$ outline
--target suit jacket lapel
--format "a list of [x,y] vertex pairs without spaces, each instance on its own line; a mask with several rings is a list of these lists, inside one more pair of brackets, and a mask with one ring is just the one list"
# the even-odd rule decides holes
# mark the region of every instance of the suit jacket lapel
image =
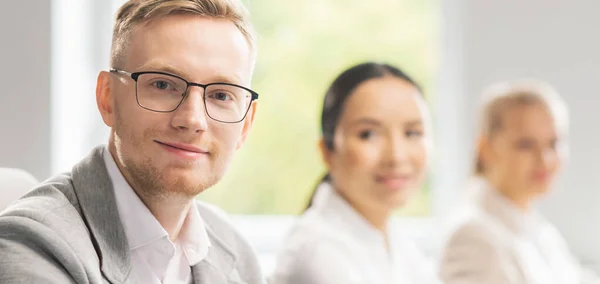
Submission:
[[72,175],[74,190],[79,202],[84,219],[89,229],[100,260],[102,272],[107,279],[113,283],[137,283],[133,275],[129,252],[129,247],[117,208],[113,186],[104,163],[103,156],[104,146],[99,146],[92,150],[91,154],[79,163],[74,166]]
[[209,236],[211,243],[208,254],[204,260],[192,267],[192,271],[193,279],[195,284],[227,283],[244,283],[240,278],[235,268],[236,262],[234,255],[231,252],[220,240],[216,238],[213,232],[207,227],[207,232]]

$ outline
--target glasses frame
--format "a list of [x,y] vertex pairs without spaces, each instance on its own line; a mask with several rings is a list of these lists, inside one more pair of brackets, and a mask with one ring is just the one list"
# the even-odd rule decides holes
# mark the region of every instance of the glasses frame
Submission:
[[[188,89],[192,86],[202,87],[203,91],[203,101],[206,113],[211,119],[223,123],[239,123],[245,119],[253,101],[258,100],[259,94],[248,88],[235,84],[223,82],[217,82],[206,84],[202,84],[188,81],[180,76],[164,72],[156,71],[129,72],[114,68],[108,70],[112,73],[125,75],[136,81],[136,101],[139,106],[150,111],[162,113],[167,113],[174,112],[185,100],[188,94]],[[155,74],[171,76],[180,79],[186,83],[186,88],[179,103],[171,110],[165,111],[155,110],[142,105],[139,100],[138,91],[138,78],[145,74]],[[225,121],[217,119],[211,116],[206,105],[206,88],[213,85],[226,85],[240,88],[248,91],[251,95],[251,100],[241,119],[236,121]]]

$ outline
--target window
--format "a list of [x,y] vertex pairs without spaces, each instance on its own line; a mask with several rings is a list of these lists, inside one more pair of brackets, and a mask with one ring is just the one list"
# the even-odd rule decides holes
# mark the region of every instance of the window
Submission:
[[[259,55],[252,88],[260,93],[259,106],[255,125],[246,144],[237,154],[227,174],[219,184],[202,194],[200,198],[220,206],[230,213],[241,214],[298,214],[303,210],[314,187],[324,171],[317,145],[320,134],[320,114],[323,97],[330,83],[341,71],[350,66],[368,60],[384,61],[400,67],[414,77],[424,88],[428,99],[432,99],[431,88],[436,72],[438,38],[436,1],[412,0],[316,0],[294,1],[247,0],[247,4],[258,33]],[[425,186],[417,198],[399,213],[403,215],[420,216],[428,215],[430,210],[429,186]]]

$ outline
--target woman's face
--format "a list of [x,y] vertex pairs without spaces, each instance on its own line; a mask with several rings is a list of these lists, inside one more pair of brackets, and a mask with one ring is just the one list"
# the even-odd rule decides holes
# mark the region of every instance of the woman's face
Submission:
[[545,106],[539,103],[538,104],[518,106],[507,111],[503,114],[500,128],[487,138],[482,150],[482,157],[485,169],[485,174],[496,187],[506,195],[514,199],[525,201],[535,197],[548,191],[556,174],[562,165],[562,156],[558,150],[559,138],[553,117]]
[[334,136],[334,150],[329,150],[323,147],[323,153],[333,182],[338,191],[354,206],[362,210],[390,211],[401,206],[418,190],[426,170],[427,152],[425,132],[426,128],[427,114],[425,103],[417,88],[404,80],[390,76],[372,79],[360,84],[348,98],[338,122]]

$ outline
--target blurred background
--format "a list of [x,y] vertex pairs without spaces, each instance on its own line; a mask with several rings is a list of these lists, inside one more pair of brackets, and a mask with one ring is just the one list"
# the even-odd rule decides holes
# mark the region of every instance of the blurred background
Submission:
[[[366,60],[383,61],[401,67],[423,86],[434,116],[435,130],[435,158],[428,181],[417,198],[397,214],[397,224],[415,239],[424,251],[435,257],[437,243],[435,231],[441,219],[454,206],[471,172],[476,108],[482,88],[495,81],[527,77],[545,80],[557,87],[569,105],[571,112],[570,160],[554,191],[538,207],[557,226],[579,258],[600,273],[600,228],[596,225],[600,216],[600,131],[595,130],[600,118],[597,105],[600,73],[600,39],[598,35],[600,2],[585,0],[531,1],[431,0],[323,0],[285,1],[245,0],[258,32],[259,55],[252,88],[260,94],[257,120],[248,142],[238,153],[228,173],[220,183],[199,197],[226,210],[259,251],[265,270],[271,270],[274,252],[294,217],[305,207],[311,192],[324,170],[317,148],[321,104],[326,88],[343,69]],[[95,80],[99,71],[107,69],[114,13],[124,0],[34,0],[30,1],[5,1],[0,12],[0,63],[0,81],[5,87],[0,94],[0,167],[24,168],[41,181],[57,173],[67,171],[96,145],[106,143],[109,129],[102,123],[95,104]]]

